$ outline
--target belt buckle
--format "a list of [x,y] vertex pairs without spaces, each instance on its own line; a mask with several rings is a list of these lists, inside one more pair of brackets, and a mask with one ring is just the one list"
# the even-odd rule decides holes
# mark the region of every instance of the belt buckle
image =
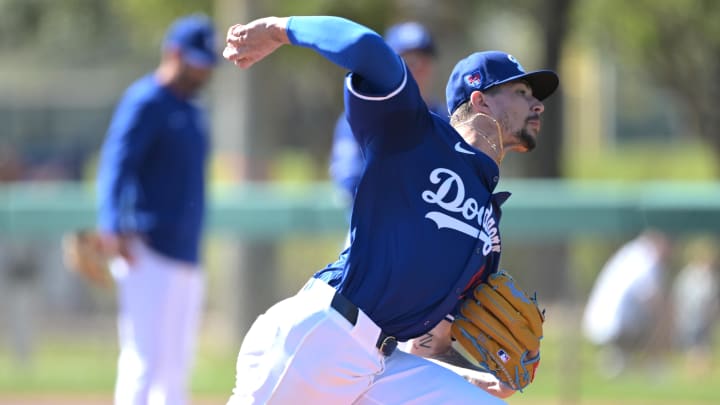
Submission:
[[378,348],[383,355],[387,357],[393,353],[397,346],[397,339],[393,336],[385,336],[380,344]]

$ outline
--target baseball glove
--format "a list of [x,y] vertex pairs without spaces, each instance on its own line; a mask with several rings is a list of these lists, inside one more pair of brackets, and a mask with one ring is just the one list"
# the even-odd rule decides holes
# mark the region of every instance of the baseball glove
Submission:
[[532,382],[540,359],[539,351],[545,312],[538,308],[536,296],[531,297],[517,287],[513,279],[507,272],[500,270],[474,289],[472,296],[467,297],[461,305],[460,313],[455,318],[451,327],[451,333],[453,338],[452,347],[468,361],[480,369],[491,373],[502,382],[514,389],[520,391]]
[[109,258],[104,250],[102,241],[100,235],[96,231],[88,229],[84,229],[65,233],[62,238],[63,260],[66,267],[70,270],[77,273],[92,284],[101,287],[108,287],[111,283],[111,279],[108,267]]

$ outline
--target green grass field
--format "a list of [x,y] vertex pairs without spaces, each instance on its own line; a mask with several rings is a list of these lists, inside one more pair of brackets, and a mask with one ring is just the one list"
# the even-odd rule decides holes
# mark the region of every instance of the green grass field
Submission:
[[[512,404],[590,404],[658,404],[707,405],[720,403],[720,393],[712,382],[720,381],[720,370],[717,366],[701,377],[693,378],[685,374],[678,355],[670,355],[662,367],[656,366],[651,369],[640,367],[629,370],[614,379],[603,378],[595,366],[597,360],[594,348],[578,340],[577,335],[549,328],[543,347],[543,358],[535,382],[524,393],[513,396],[508,402]],[[23,402],[22,398],[53,398],[59,404],[62,398],[69,398],[69,402],[84,403],[77,398],[101,398],[94,403],[110,403],[114,377],[115,357],[115,341],[101,342],[96,340],[88,342],[46,341],[41,343],[30,366],[22,368],[14,364],[6,348],[0,351],[0,404],[21,403],[46,403],[41,401]],[[225,403],[234,382],[234,365],[236,349],[230,345],[217,345],[210,336],[203,336],[192,380],[193,397],[200,403]]]

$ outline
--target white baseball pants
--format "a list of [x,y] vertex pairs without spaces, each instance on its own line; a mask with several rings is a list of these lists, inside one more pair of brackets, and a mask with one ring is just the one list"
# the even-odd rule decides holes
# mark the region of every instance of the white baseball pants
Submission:
[[386,359],[375,346],[380,330],[361,310],[354,326],[330,306],[335,289],[316,279],[311,285],[294,296],[277,303],[255,321],[242,343],[237,362],[236,385],[227,405],[252,404],[285,404],[296,403],[341,405],[346,404],[378,405],[383,404],[464,404],[498,405],[506,403],[469,383],[462,377],[439,365],[420,357],[396,350]]
[[115,259],[111,264],[111,270],[116,281],[119,301],[118,329],[120,350],[115,391],[115,405],[185,405],[188,399],[187,379],[191,369],[196,337],[204,293],[204,273],[195,266],[169,259],[153,251],[138,240],[133,246],[134,262],[131,266],[124,259]]

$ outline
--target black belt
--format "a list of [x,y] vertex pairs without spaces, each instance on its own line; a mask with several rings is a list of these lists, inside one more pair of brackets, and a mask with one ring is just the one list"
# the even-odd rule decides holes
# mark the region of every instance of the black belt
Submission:
[[[356,325],[359,311],[358,307],[345,297],[336,291],[331,302],[331,307],[333,308],[354,326]],[[393,353],[397,346],[397,341],[395,337],[388,335],[384,332],[382,330],[376,342],[376,346],[385,357],[389,356]]]

